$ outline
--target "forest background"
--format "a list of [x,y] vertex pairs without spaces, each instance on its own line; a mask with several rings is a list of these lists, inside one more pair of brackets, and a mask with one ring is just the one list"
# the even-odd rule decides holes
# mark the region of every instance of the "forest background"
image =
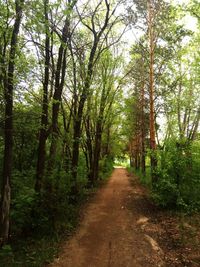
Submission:
[[[199,49],[200,33],[200,11],[199,2],[195,0],[179,2],[150,0],[120,1],[115,0],[93,1],[8,0],[0,2],[0,160],[1,181],[0,230],[1,257],[5,260],[21,261],[18,242],[26,242],[21,252],[26,261],[34,261],[37,256],[41,262],[52,255],[53,246],[49,245],[48,256],[27,249],[27,244],[31,246],[42,240],[44,247],[59,239],[61,233],[68,232],[74,227],[79,206],[96,185],[111,173],[115,160],[122,161],[129,158],[131,168],[136,170],[142,181],[150,187],[155,203],[163,207],[188,212],[198,211],[200,206],[200,142],[199,138],[200,104],[200,53]],[[189,18],[191,23],[185,23]]]

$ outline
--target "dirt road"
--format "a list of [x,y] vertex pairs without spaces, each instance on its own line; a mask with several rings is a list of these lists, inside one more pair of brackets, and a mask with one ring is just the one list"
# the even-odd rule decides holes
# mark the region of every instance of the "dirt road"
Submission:
[[144,193],[139,185],[131,186],[127,171],[121,168],[116,168],[113,173],[111,178],[105,186],[99,190],[92,202],[88,205],[82,221],[79,228],[74,236],[66,244],[60,257],[55,260],[51,267],[56,267],[60,266],[67,267],[135,267],[143,266],[148,267],[164,266],[162,259],[163,253],[156,242],[151,236],[146,234],[143,230],[148,222],[148,217],[142,215],[139,210],[138,201]]

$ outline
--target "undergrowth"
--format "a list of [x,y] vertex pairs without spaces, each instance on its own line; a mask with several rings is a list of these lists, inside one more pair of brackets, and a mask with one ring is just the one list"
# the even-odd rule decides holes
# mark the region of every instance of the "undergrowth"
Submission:
[[88,188],[85,167],[81,166],[78,173],[79,191],[75,196],[71,192],[72,183],[69,175],[65,172],[55,172],[51,184],[51,190],[44,190],[39,194],[35,193],[33,188],[34,180],[34,176],[32,171],[25,173],[15,172],[12,182],[13,187],[11,209],[11,222],[9,244],[4,245],[0,250],[0,267],[41,267],[51,262],[58,255],[60,244],[70,236],[77,226],[79,221],[82,207],[94,193],[101,184],[108,179],[113,169],[113,165],[112,160],[104,159],[100,162],[100,179],[92,188]]

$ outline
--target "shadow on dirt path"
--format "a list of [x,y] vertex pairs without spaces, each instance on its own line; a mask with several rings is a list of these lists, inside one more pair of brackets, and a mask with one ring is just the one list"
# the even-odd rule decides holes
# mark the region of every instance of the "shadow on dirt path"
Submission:
[[138,267],[196,267],[200,266],[200,218],[199,214],[182,216],[182,214],[160,209],[155,206],[150,200],[148,190],[140,184],[136,176],[128,174],[126,169],[116,167],[110,179],[102,188],[100,188],[90,203],[86,205],[80,225],[74,235],[66,243],[63,247],[60,255],[49,267]]
[[[127,170],[120,168],[116,168],[113,173],[108,183],[98,191],[92,202],[87,207],[82,221],[76,233],[64,246],[61,255],[49,266],[54,267],[60,266],[67,267],[135,267],[143,266],[146,267],[165,266],[163,260],[163,252],[154,238],[150,234],[144,233],[143,229],[148,222],[148,205],[145,209],[147,203],[143,196],[144,194],[142,187],[136,183],[132,187]],[[146,211],[144,215],[144,208]]]

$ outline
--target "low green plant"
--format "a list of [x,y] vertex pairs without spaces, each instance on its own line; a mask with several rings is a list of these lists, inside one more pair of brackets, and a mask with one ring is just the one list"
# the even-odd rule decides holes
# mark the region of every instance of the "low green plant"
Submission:
[[99,165],[99,178],[103,180],[108,178],[111,174],[113,170],[114,166],[113,158],[109,157],[104,157],[100,160]]
[[0,264],[2,267],[5,266],[5,267],[8,266],[10,266],[8,265],[14,263],[14,254],[11,246],[7,244],[8,245],[5,245],[1,248],[0,253]]

